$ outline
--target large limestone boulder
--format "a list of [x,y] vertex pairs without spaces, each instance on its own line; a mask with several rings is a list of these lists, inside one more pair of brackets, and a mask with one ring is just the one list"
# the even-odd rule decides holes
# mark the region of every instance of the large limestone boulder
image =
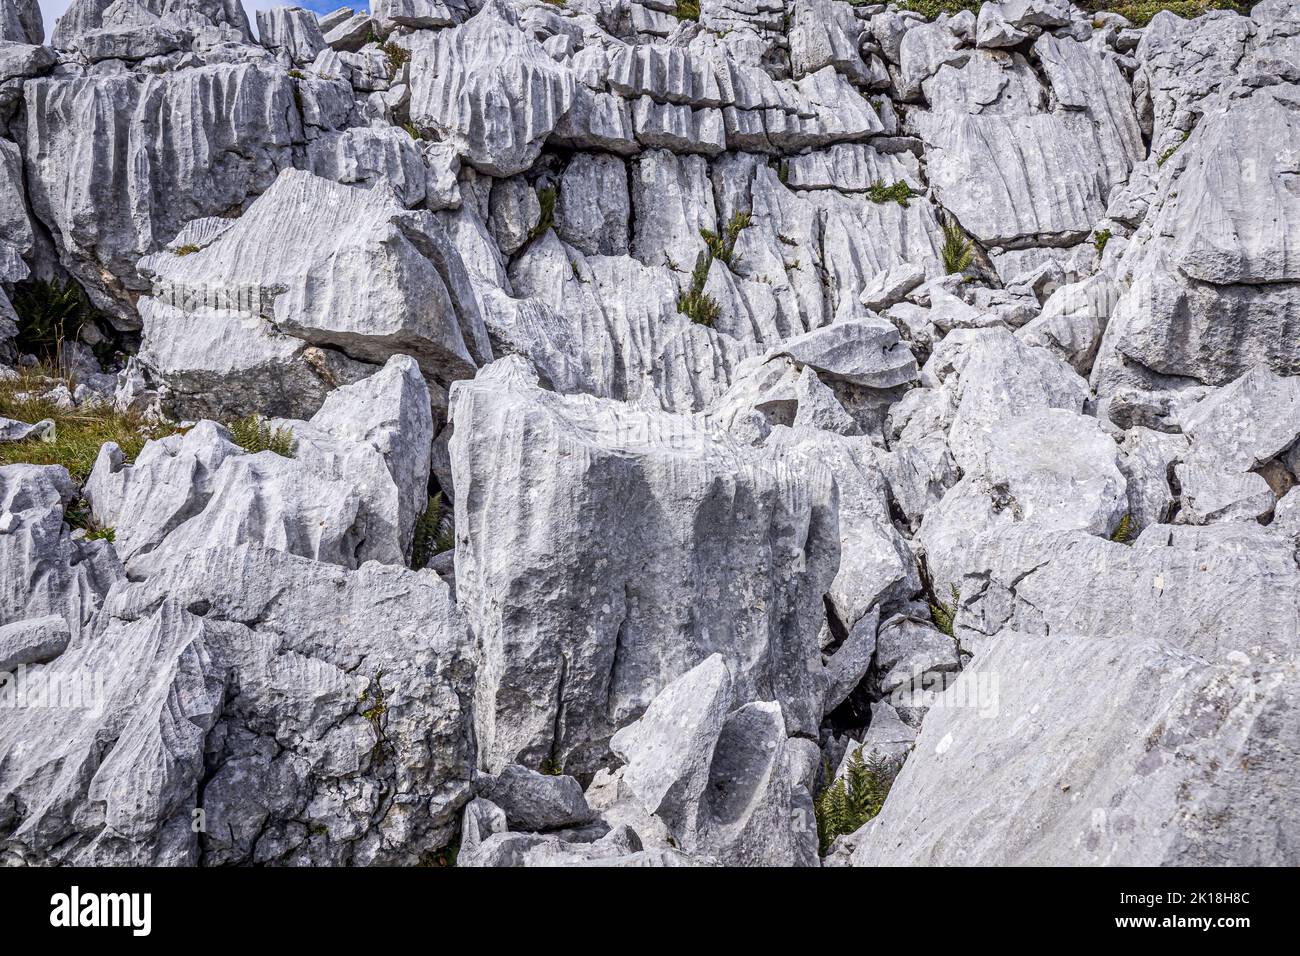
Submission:
[[0,41],[32,45],[41,45],[44,41],[44,24],[38,0],[0,0]]
[[427,212],[405,210],[388,191],[345,186],[302,171],[288,169],[237,221],[192,223],[169,250],[144,259],[139,268],[152,279],[152,295],[139,305],[145,325],[141,362],[169,387],[169,402],[179,415],[238,415],[253,411],[301,418],[313,414],[331,387],[361,377],[369,369],[359,363],[381,363],[396,352],[414,356],[430,381],[441,388],[491,359],[491,345],[470,291],[468,272],[438,222]]
[[493,176],[508,176],[526,170],[538,156],[546,137],[553,131],[571,107],[577,82],[572,72],[555,62],[536,41],[519,29],[515,11],[501,0],[490,0],[468,22],[453,29],[439,31],[416,47],[410,66],[412,80],[411,118],[417,125],[434,129],[457,145],[465,160]]
[[120,450],[112,443],[103,446],[85,491],[98,525],[115,528],[115,547],[134,574],[153,573],[189,550],[254,543],[353,569],[369,561],[403,565],[410,555],[416,520],[426,505],[433,427],[426,386],[413,359],[397,355],[377,375],[333,392],[309,422],[272,420],[266,427],[287,429],[292,437],[291,458],[267,450],[252,455],[233,443],[224,427],[206,420],[188,432],[148,443],[133,464],[126,464]]
[[664,688],[639,720],[620,730],[610,743],[614,751],[627,762],[622,781],[641,808],[664,822],[675,844],[690,854],[717,860],[725,865],[817,866],[817,837],[809,786],[817,768],[818,749],[811,741],[788,737],[781,705],[774,702],[739,703],[723,657],[715,654]]
[[991,245],[1013,240],[1083,238],[1103,215],[1111,191],[1128,180],[1129,172],[1146,154],[1128,79],[1111,55],[1074,39],[1043,33],[1032,47],[1051,91],[1052,110],[1046,90],[1023,56],[998,51],[957,49],[958,40],[939,23],[910,30],[903,39],[903,76],[910,89],[924,89],[930,108],[910,114],[927,147],[927,168],[935,197],[978,239]]
[[1008,631],[998,635],[929,710],[912,753],[892,787],[883,810],[859,835],[854,865],[1293,865],[1297,862],[1296,752],[1288,743],[1300,730],[1295,644],[1284,657],[1259,656],[1248,640],[1227,642],[1211,657],[1190,654],[1132,627],[1114,636],[1030,635]]
[[[27,117],[25,165],[32,209],[54,236],[61,262],[122,328],[139,328],[132,301],[149,286],[136,272],[137,260],[168,242],[189,219],[237,212],[248,200],[272,185],[278,173],[293,164],[294,145],[303,141],[302,122],[295,103],[293,83],[284,71],[257,64],[223,63],[158,74],[117,73],[32,79],[23,86]],[[176,129],[191,130],[192,136],[175,136]]]
[[564,397],[542,390],[523,359],[510,356],[453,389],[451,454],[457,513],[456,576],[458,597],[478,643],[477,723],[481,765],[491,771],[513,761],[535,766],[550,759],[570,772],[593,771],[607,762],[609,735],[642,713],[660,689],[716,651],[724,655],[740,700],[777,700],[792,733],[814,733],[821,716],[822,679],[817,643],[822,597],[835,573],[839,551],[834,484],[828,471],[801,458],[741,447],[682,418],[583,396]]
[[111,583],[123,576],[122,566],[108,542],[74,538],[65,522],[65,508],[76,498],[77,488],[63,467],[14,464],[0,468],[0,570],[4,571],[0,592],[0,628],[58,617],[69,634],[77,637],[89,625]]

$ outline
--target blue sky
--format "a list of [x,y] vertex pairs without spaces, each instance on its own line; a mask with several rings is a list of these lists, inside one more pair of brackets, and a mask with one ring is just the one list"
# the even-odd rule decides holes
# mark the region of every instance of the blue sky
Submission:
[[[285,2],[281,0],[243,0],[243,4],[248,12],[250,24],[256,30],[255,16],[253,11],[274,6],[300,6],[318,13],[327,13],[342,6],[361,7],[368,7],[368,0],[358,0],[351,2],[336,0],[297,0],[297,2]],[[54,22],[69,6],[71,0],[40,0],[47,38],[52,29]]]

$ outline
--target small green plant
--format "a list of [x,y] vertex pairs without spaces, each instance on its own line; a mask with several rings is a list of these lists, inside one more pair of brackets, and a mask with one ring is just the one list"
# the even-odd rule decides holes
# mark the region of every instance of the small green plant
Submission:
[[537,196],[540,208],[540,216],[538,222],[530,231],[527,237],[531,240],[543,235],[554,226],[554,213],[558,192],[555,186],[547,186],[537,191]]
[[850,756],[844,776],[830,784],[821,794],[815,803],[820,849],[823,855],[828,851],[835,837],[855,832],[880,813],[897,771],[892,762],[874,750],[864,759],[860,746]]
[[1177,151],[1186,141],[1190,135],[1189,131],[1182,131],[1179,141],[1165,149],[1157,160],[1157,166],[1162,167]]
[[105,540],[111,543],[115,541],[115,529],[111,527],[91,529],[86,532],[86,538],[90,540]]
[[1109,539],[1113,542],[1124,544],[1131,544],[1136,532],[1130,513],[1125,513],[1120,520],[1116,528],[1111,534]]
[[422,139],[422,135],[419,129],[411,122],[402,123],[402,128],[412,139],[417,140]]
[[383,670],[376,672],[366,688],[362,691],[358,706],[370,704],[358,712],[370,724],[377,738],[371,753],[372,763],[383,764],[392,749],[384,728],[384,720],[387,710],[386,697],[382,685]]
[[779,181],[784,185],[788,184],[789,178],[789,163],[785,160],[781,160],[778,165],[777,171]]
[[677,302],[677,311],[687,316],[692,322],[711,327],[720,315],[720,307],[716,300],[704,292],[705,286],[713,259],[712,255],[707,249],[700,252],[691,275],[690,284],[687,290],[679,295]]
[[890,185],[886,185],[883,180],[876,180],[867,191],[868,198],[874,203],[881,204],[893,201],[905,208],[909,206],[909,200],[917,195],[905,181],[898,181]]
[[560,8],[564,8],[567,4],[567,0],[544,0],[547,4]]
[[960,591],[956,585],[950,585],[951,605],[935,598],[929,604],[932,621],[938,630],[950,637],[954,637],[954,628],[956,615],[960,600]]
[[943,227],[944,241],[941,251],[942,262],[946,273],[951,274],[964,272],[972,263],[974,254],[973,244],[963,231],[958,223],[954,222]]
[[553,756],[549,756],[540,763],[539,772],[544,775],[555,776],[563,775],[563,767],[561,762]]
[[701,11],[700,0],[678,0],[675,15],[679,20],[699,21]]
[[15,343],[19,351],[35,355],[41,362],[59,364],[63,341],[77,337],[83,325],[91,318],[91,311],[79,287],[70,280],[65,283],[54,281],[36,281],[20,286],[12,297],[11,303],[18,318],[18,332]]
[[452,516],[444,506],[441,492],[429,498],[426,509],[417,520],[413,539],[411,567],[417,570],[425,568],[434,556],[450,550],[455,546],[454,522]]
[[400,70],[410,59],[411,55],[410,51],[393,41],[388,41],[381,47],[387,57],[390,68],[390,76],[396,76]]
[[294,457],[294,435],[289,427],[274,427],[259,415],[255,413],[230,423],[227,427],[235,443],[252,453],[269,451],[286,458]]
[[201,247],[194,244],[185,244],[175,249],[173,254],[179,257],[188,256],[201,251]]
[[955,14],[967,10],[977,13],[984,0],[898,0],[897,5],[898,10],[919,13],[929,19],[933,19],[943,14]]
[[1110,229],[1098,231],[1094,237],[1094,245],[1099,255],[1103,253],[1106,246],[1113,233]]
[[290,69],[288,72],[288,76],[297,80],[301,80],[305,78],[305,74],[301,70],[295,69]]
[[749,212],[737,212],[732,217],[721,236],[711,230],[701,228],[700,235],[704,240],[710,256],[720,261],[730,269],[739,263],[733,258],[735,244],[741,232],[751,224],[752,218]]
[[1079,5],[1089,12],[1112,12],[1123,16],[1136,27],[1145,27],[1157,13],[1167,10],[1184,19],[1193,19],[1213,10],[1232,10],[1243,15],[1247,15],[1254,0],[1243,2],[1236,0],[1084,0]]

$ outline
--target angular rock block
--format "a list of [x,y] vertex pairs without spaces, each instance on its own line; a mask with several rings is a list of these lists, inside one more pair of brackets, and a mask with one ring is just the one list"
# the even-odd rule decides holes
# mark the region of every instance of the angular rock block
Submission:
[[384,191],[345,186],[305,172],[287,169],[245,214],[222,229],[208,229],[183,246],[145,258],[139,267],[152,278],[152,296],[140,302],[146,328],[141,361],[169,386],[168,403],[181,414],[233,417],[250,412],[306,417],[315,412],[330,387],[356,380],[397,352],[413,355],[429,379],[440,386],[467,375],[491,358],[491,345],[473,298],[468,272],[438,222],[427,212],[405,210]]
[[828,471],[799,457],[742,447],[702,430],[692,420],[584,396],[564,397],[542,390],[523,360],[509,356],[453,390],[451,452],[457,512],[457,592],[480,648],[477,721],[481,765],[492,771],[512,762],[556,761],[568,772],[593,771],[606,763],[610,734],[642,713],[661,688],[717,651],[728,661],[738,700],[778,700],[793,733],[816,733],[823,680],[817,646],[822,597],[835,573],[839,550],[834,483]]

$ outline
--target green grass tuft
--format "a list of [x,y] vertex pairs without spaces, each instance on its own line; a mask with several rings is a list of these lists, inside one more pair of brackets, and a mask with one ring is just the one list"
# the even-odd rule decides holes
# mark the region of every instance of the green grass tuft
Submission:
[[29,423],[50,419],[56,425],[52,439],[33,437],[23,441],[0,444],[0,465],[27,463],[39,465],[63,465],[77,482],[82,482],[89,476],[102,444],[115,441],[130,462],[148,439],[169,433],[167,426],[149,425],[138,414],[118,412],[108,405],[94,407],[62,408],[54,402],[39,397],[62,382],[71,386],[71,382],[56,376],[47,367],[24,371],[16,380],[0,382],[0,416]]
[[1094,245],[1099,255],[1102,254],[1109,240],[1112,236],[1111,230],[1107,229],[1098,232],[1094,237]]
[[678,20],[685,20],[698,21],[700,17],[701,11],[700,0],[678,0],[675,15]]
[[295,441],[292,430],[287,427],[273,427],[263,418],[255,413],[241,419],[231,422],[227,426],[235,443],[251,453],[269,451],[286,458],[293,458]]
[[1113,542],[1124,544],[1131,544],[1136,534],[1136,530],[1130,514],[1127,513],[1123,515],[1114,531],[1110,535],[1109,539]]

